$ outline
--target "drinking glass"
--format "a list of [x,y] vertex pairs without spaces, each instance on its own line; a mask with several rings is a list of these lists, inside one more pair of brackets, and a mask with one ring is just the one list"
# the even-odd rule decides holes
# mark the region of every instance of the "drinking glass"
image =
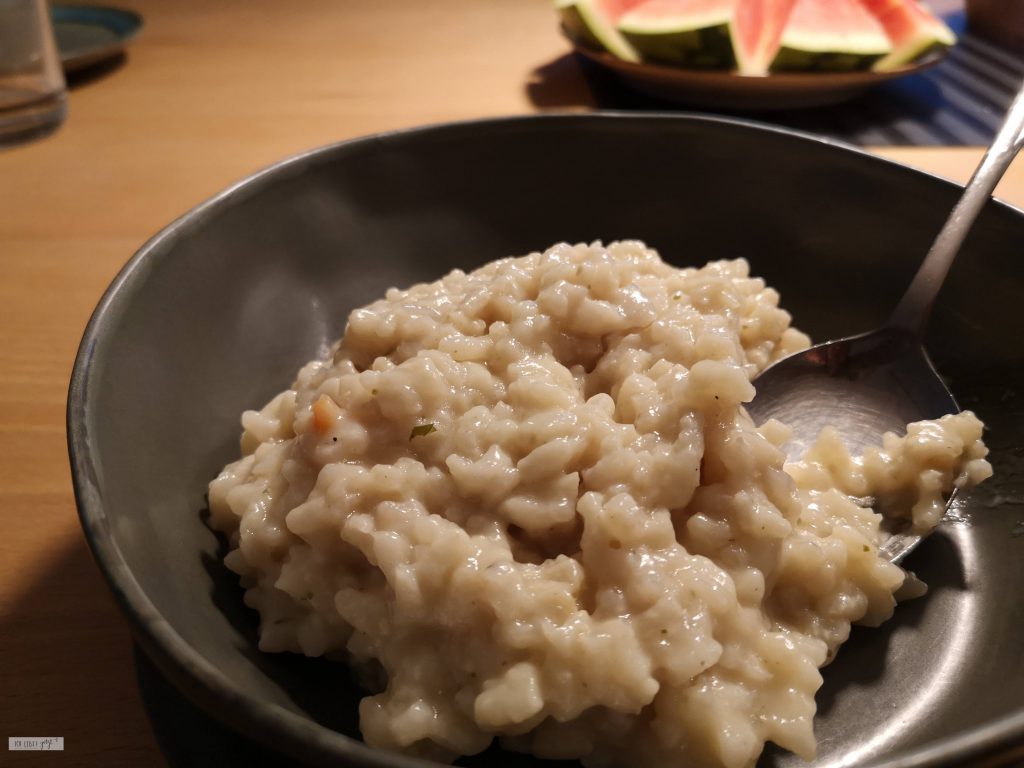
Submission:
[[67,107],[66,87],[54,40],[47,4],[44,0],[0,0],[0,145],[21,142],[44,135],[56,129],[65,118]]

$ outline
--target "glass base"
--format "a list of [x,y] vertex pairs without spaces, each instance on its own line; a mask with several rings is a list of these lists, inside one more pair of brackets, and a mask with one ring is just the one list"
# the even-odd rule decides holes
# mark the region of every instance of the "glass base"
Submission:
[[0,97],[0,147],[10,146],[38,139],[55,131],[63,122],[67,113],[67,97],[64,91],[47,95],[41,95],[29,92],[24,93],[26,99],[15,105],[13,96],[19,95],[6,91]]

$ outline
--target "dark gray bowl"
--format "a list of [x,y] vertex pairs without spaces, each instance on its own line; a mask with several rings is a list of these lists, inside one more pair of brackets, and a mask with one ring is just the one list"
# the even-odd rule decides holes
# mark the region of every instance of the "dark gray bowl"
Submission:
[[[236,579],[220,565],[220,542],[203,523],[205,485],[238,451],[239,416],[289,384],[296,369],[341,333],[347,312],[386,290],[565,240],[642,238],[678,265],[743,255],[780,293],[799,324],[819,340],[873,327],[886,316],[960,191],[950,183],[833,143],[740,122],[692,116],[581,115],[520,118],[443,126],[362,139],[310,152],[257,174],[174,222],[142,248],[107,290],[86,330],[70,384],[68,431],[76,494],[85,536],[140,641],[164,674],[209,713],[301,760],[326,765],[408,766],[425,764],[373,751],[358,742],[355,709],[360,694],[339,664],[256,651],[254,615],[242,606]],[[858,630],[830,668],[819,701],[820,765],[923,766],[1019,757],[1024,743],[1024,537],[1018,535],[1024,514],[1024,334],[1018,314],[1024,290],[1024,213],[993,202],[982,216],[944,291],[931,330],[930,351],[962,403],[986,420],[996,477],[963,500],[957,515],[907,561],[933,587],[928,597],[903,605],[884,629]],[[529,760],[491,753],[467,764],[528,764]],[[799,765],[793,757],[769,750],[762,766]]]

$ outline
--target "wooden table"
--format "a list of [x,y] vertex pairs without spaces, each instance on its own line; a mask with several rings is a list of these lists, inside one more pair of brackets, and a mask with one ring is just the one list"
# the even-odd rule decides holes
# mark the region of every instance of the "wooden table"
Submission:
[[[292,152],[356,135],[432,122],[560,109],[581,110],[595,106],[582,75],[556,30],[548,0],[382,0],[372,3],[337,0],[218,2],[214,0],[118,0],[143,14],[147,24],[122,65],[72,88],[68,123],[46,140],[0,152],[0,736],[64,736],[67,749],[61,757],[9,752],[0,742],[0,764],[134,766],[160,764],[159,751],[142,708],[133,671],[130,634],[92,562],[79,529],[70,483],[64,429],[66,387],[80,334],[103,289],[140,244],[170,220],[237,179]],[[879,153],[957,180],[965,180],[978,159],[979,149],[889,149]],[[1024,206],[1024,166],[1021,162],[1003,183],[999,195]]]

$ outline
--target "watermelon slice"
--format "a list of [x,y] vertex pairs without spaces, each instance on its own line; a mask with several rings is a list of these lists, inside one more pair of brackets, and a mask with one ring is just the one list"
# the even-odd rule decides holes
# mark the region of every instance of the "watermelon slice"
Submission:
[[732,34],[735,53],[740,73],[750,75],[766,75],[778,51],[783,33],[797,0],[739,0],[736,6]]
[[892,52],[878,60],[873,67],[876,71],[888,71],[910,63],[934,51],[954,46],[957,37],[944,22],[915,0],[861,0],[862,4],[871,11],[884,27],[892,46]]
[[812,71],[891,70],[911,62],[934,49],[953,45],[956,37],[947,26],[916,0],[554,0],[567,33],[579,43],[608,51],[621,59],[636,62],[642,59],[693,68],[737,69],[743,75],[764,75],[771,71]]
[[644,0],[555,0],[555,8],[559,12],[563,26],[571,38],[590,47],[606,50],[621,59],[634,62],[639,61],[639,54],[616,28],[616,23],[630,9],[640,4]]
[[797,0],[781,37],[779,49],[770,67],[774,70],[805,70],[847,71],[868,69],[893,51],[884,27],[859,0]]
[[622,17],[618,26],[623,35],[645,59],[692,67],[737,68],[742,74],[765,75],[776,52],[784,27],[796,0],[646,0]]
[[618,29],[626,39],[645,59],[696,68],[732,68],[735,64],[731,31],[736,0],[646,0],[619,19]]

